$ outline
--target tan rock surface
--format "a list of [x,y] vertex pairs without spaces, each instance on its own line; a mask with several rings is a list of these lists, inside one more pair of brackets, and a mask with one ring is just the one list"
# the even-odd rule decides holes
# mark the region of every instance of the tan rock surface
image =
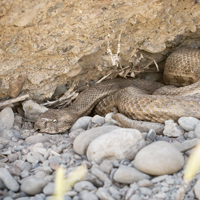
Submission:
[[[0,98],[15,96],[22,87],[22,93],[29,93],[34,100],[41,100],[51,97],[57,86],[65,84],[69,87],[73,84],[81,85],[90,80],[96,81],[113,71],[113,76],[120,72],[120,68],[117,64],[119,59],[123,67],[136,65],[137,61],[134,55],[135,50],[138,49],[152,53],[156,53],[156,60],[160,61],[173,47],[181,44],[196,47],[200,44],[198,40],[200,19],[200,5],[198,1],[192,0],[183,1],[173,0],[164,1],[160,0],[133,1],[107,0],[99,0],[95,1],[87,0],[55,1],[51,0],[42,2],[38,0],[33,1],[11,0],[12,1],[1,0],[0,6]],[[11,85],[18,81],[18,77],[26,82],[17,86],[17,92],[12,91]],[[134,72],[139,71],[135,67]],[[121,39],[119,44],[120,35]]]

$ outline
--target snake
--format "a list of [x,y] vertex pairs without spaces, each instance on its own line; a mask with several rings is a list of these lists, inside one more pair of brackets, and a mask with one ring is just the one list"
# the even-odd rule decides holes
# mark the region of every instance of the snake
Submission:
[[145,125],[150,123],[150,128],[152,123],[153,127],[158,128],[158,132],[162,132],[165,121],[170,119],[177,120],[181,117],[186,116],[184,117],[190,116],[200,118],[200,104],[199,100],[200,92],[200,82],[199,78],[200,74],[200,50],[186,47],[175,50],[167,59],[165,65],[163,76],[164,84],[142,79],[124,78],[116,78],[98,83],[81,92],[73,104],[66,108],[58,109],[50,109],[39,116],[34,125],[35,129],[45,133],[53,134],[62,133],[71,128],[72,125],[81,117],[90,114],[93,110],[98,114],[104,116],[108,113],[113,112],[115,113],[113,119],[119,121],[120,126],[127,127],[139,127],[140,131],[145,131]]

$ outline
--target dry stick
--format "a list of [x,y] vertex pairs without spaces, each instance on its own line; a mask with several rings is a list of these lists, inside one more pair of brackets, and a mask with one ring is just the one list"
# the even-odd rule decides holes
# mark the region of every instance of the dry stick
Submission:
[[28,98],[29,98],[29,94],[25,94],[27,95],[20,96],[16,98],[4,101],[5,102],[0,102],[0,107],[4,107],[10,104],[16,103],[17,102],[22,101]]

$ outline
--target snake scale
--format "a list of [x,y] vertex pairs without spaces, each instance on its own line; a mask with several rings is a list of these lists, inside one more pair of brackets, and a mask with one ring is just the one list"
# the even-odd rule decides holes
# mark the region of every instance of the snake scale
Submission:
[[[166,120],[171,119],[176,120],[182,116],[192,116],[200,119],[200,104],[199,100],[200,88],[199,74],[200,68],[200,50],[189,48],[180,48],[172,53],[167,59],[166,61],[163,78],[166,84],[176,85],[181,87],[164,86],[163,84],[139,79],[128,79],[118,78],[111,80],[104,81],[88,88],[82,92],[71,106],[63,109],[51,109],[40,115],[35,124],[35,129],[38,129],[42,132],[53,134],[63,132],[70,128],[77,119],[88,114],[96,107],[95,111],[99,114],[104,115],[109,112],[114,111],[122,114],[131,119],[153,122],[158,123],[162,123]],[[122,127],[123,125],[123,119],[122,121]]]

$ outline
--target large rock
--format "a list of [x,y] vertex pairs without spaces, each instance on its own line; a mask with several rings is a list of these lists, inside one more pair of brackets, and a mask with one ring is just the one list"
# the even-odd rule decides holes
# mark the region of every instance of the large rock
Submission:
[[[90,80],[97,80],[106,75],[117,68],[117,60],[121,61],[122,66],[127,66],[140,60],[141,55],[134,56],[134,52],[138,48],[147,52],[154,53],[162,52],[166,47],[170,48],[178,45],[182,42],[184,38],[198,38],[199,33],[198,26],[200,22],[200,5],[196,0],[180,1],[176,0],[170,1],[154,1],[150,0],[142,1],[138,0],[132,1],[109,0],[93,1],[84,0],[80,1],[73,0],[69,1],[54,0],[44,1],[37,0],[33,1],[7,1],[3,0],[0,4],[0,23],[1,37],[0,53],[1,57],[0,68],[0,98],[9,96],[14,97],[20,93],[29,93],[32,99],[42,99],[51,97],[58,85],[78,83],[82,84]],[[157,62],[163,59],[162,54],[156,54],[156,60]],[[190,46],[195,46],[199,44],[198,40],[190,44]],[[120,45],[118,39],[121,35]],[[117,55],[117,49],[119,45],[120,47]],[[166,50],[163,54],[168,54]]]
[[145,174],[155,175],[160,176],[158,175],[170,174],[174,173],[178,171],[183,167],[184,163],[184,159],[180,151],[171,144],[163,141],[159,141],[151,144],[145,147],[139,151],[135,158],[134,163],[135,168],[142,172],[147,173]]
[[119,127],[115,126],[102,126],[104,127],[99,127],[87,130],[88,131],[83,132],[77,136],[75,140],[74,139],[73,147],[76,153],[80,154],[78,155],[82,155],[86,154],[86,151],[90,143],[95,139],[100,136],[104,134],[112,131],[116,129],[119,129]]
[[119,161],[123,159],[127,159],[132,160],[135,156],[138,151],[145,145],[145,142],[140,132],[135,129],[122,128],[114,130],[112,132],[99,136],[99,137],[92,141],[88,147],[87,152],[87,156],[88,160],[93,161],[97,163],[99,163],[106,159],[113,160],[117,160]]

